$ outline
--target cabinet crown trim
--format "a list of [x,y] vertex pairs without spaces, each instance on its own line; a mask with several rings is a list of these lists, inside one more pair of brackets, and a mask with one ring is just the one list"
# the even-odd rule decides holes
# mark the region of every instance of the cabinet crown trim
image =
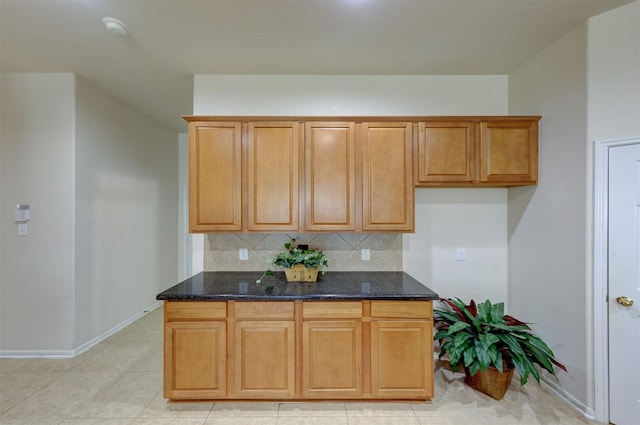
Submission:
[[408,122],[438,122],[442,121],[453,122],[458,121],[471,122],[494,121],[538,121],[543,117],[539,115],[508,115],[500,116],[496,115],[484,116],[244,116],[192,115],[183,115],[182,118],[188,122],[241,121],[249,122],[262,121],[287,121],[310,122],[336,121],[367,122],[395,122],[399,121]]

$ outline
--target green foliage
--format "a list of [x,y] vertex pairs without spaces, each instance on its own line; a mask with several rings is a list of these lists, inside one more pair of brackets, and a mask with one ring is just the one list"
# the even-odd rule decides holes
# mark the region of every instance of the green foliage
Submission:
[[[283,244],[287,252],[282,252],[276,255],[271,261],[273,265],[285,268],[291,268],[297,264],[301,264],[310,269],[318,268],[323,275],[325,273],[325,269],[328,265],[328,261],[326,256],[321,250],[303,249],[299,249],[294,238],[290,242]],[[265,276],[272,276],[273,273],[271,269],[265,271],[263,275],[255,281],[259,285],[264,277]]]
[[556,372],[553,366],[557,366],[566,372],[566,368],[556,360],[552,350],[538,337],[533,334],[530,327],[525,323],[508,315],[504,315],[504,303],[493,304],[488,300],[477,305],[472,299],[468,307],[459,298],[454,299],[441,299],[444,308],[434,309],[437,332],[433,339],[440,340],[441,346],[439,357],[443,358],[448,352],[451,366],[454,370],[462,366],[468,369],[469,374],[473,376],[480,370],[486,370],[490,365],[502,372],[504,363],[509,367],[514,367],[520,376],[520,384],[525,385],[530,373],[539,384],[540,380],[538,367],[545,369],[555,376]]
[[285,243],[284,246],[287,251],[277,254],[272,261],[273,264],[285,268],[292,268],[294,265],[301,264],[310,269],[317,268],[322,268],[328,265],[328,262],[325,254],[319,250],[306,249],[304,250],[297,247],[295,239],[292,239],[290,243]]

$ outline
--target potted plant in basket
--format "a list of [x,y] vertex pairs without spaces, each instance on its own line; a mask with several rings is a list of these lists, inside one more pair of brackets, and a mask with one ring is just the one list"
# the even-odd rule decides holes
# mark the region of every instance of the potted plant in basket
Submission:
[[[284,244],[286,251],[278,254],[271,260],[272,265],[284,267],[286,276],[288,282],[312,281],[316,281],[318,272],[324,275],[328,262],[326,255],[320,250],[315,250],[307,248],[301,248],[296,244],[296,240],[294,238],[289,242]],[[262,277],[274,274],[270,269],[265,271],[261,278],[256,280],[256,283],[261,283]]]
[[434,309],[436,332],[434,339],[439,340],[441,344],[439,356],[441,360],[448,352],[451,369],[456,370],[463,365],[466,374],[465,383],[482,392],[498,400],[503,397],[508,388],[514,369],[519,373],[521,386],[526,384],[530,373],[540,384],[539,366],[556,376],[554,365],[567,372],[566,368],[556,360],[554,354],[545,342],[533,334],[531,328],[524,322],[504,314],[504,303],[493,304],[488,300],[477,305],[472,299],[468,305],[457,299],[441,299],[444,308]]

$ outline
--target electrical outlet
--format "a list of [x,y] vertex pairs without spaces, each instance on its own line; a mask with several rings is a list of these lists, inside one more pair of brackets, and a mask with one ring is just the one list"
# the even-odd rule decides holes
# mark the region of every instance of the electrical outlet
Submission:
[[466,250],[463,248],[458,248],[456,251],[456,261],[466,261]]
[[361,260],[364,261],[369,261],[370,259],[370,249],[362,249],[361,252]]
[[248,249],[246,248],[240,248],[239,251],[239,260],[245,261],[248,260]]
[[28,236],[28,224],[26,223],[19,223],[18,226],[18,236],[20,237],[24,237]]

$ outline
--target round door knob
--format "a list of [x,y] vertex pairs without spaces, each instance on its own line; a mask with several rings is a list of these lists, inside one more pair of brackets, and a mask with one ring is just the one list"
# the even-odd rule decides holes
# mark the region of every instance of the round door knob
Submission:
[[616,298],[616,302],[620,305],[624,307],[630,307],[632,306],[634,302],[631,298],[624,296],[620,296]]

